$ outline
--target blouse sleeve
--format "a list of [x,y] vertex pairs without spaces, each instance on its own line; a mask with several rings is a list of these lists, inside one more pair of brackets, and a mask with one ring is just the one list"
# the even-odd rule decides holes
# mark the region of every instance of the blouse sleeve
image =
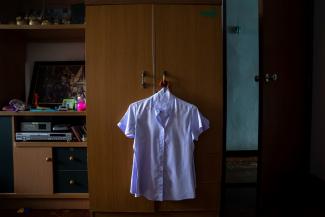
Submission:
[[130,105],[127,110],[126,112],[120,121],[117,125],[120,129],[126,136],[126,137],[130,138],[134,138],[135,136],[135,126],[136,122],[135,111],[134,105]]
[[194,140],[198,141],[198,138],[200,134],[209,128],[209,123],[208,119],[207,119],[199,112],[198,108],[194,107],[192,111],[191,120],[191,132],[193,142]]

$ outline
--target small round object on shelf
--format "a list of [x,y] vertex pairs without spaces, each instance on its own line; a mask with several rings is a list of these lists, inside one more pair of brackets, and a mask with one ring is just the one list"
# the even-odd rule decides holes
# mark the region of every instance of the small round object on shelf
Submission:
[[41,23],[41,25],[51,25],[52,23],[48,20],[43,20]]

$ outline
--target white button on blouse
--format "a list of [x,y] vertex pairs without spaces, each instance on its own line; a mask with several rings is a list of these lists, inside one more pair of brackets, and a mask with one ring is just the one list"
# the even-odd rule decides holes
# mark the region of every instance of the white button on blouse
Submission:
[[126,136],[134,139],[133,150],[134,150],[130,192],[136,197],[143,196],[150,200],[160,201],[167,200],[179,200],[195,198],[195,194],[196,180],[193,154],[194,150],[194,140],[198,140],[200,134],[209,128],[209,122],[199,111],[197,107],[178,98],[171,94],[168,89],[162,89],[157,93],[150,97],[131,104],[118,125]]

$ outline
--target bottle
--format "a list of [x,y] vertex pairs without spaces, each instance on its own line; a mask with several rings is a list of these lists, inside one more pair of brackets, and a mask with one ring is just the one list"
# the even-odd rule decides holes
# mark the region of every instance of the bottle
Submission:
[[86,109],[86,102],[85,98],[84,98],[80,96],[78,96],[77,101],[76,110],[80,112],[81,111],[85,111]]

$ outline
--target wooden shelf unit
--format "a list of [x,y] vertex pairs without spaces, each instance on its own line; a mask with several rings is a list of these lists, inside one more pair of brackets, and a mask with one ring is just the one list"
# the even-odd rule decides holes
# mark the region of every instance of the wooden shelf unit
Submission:
[[68,24],[46,25],[32,25],[34,26],[27,25],[23,25],[19,26],[14,24],[0,24],[0,33],[2,34],[6,33],[9,34],[13,34],[21,36],[25,40],[31,42],[53,42],[51,41],[60,42],[83,42],[85,39],[85,24]]
[[[8,174],[8,182],[12,184],[6,190],[2,189],[0,196],[0,202],[4,204],[11,200],[12,208],[23,207],[25,206],[34,208],[45,207],[52,209],[57,208],[72,208],[85,209],[89,207],[89,195],[85,189],[87,185],[87,168],[80,170],[80,166],[86,165],[87,159],[85,154],[87,151],[87,142],[63,141],[15,141],[15,133],[20,130],[20,122],[27,121],[31,122],[36,121],[49,121],[55,123],[64,123],[74,125],[85,124],[86,112],[67,111],[65,112],[32,112],[28,111],[18,112],[12,112],[0,111],[0,127],[4,130],[2,137],[11,137],[3,143],[8,149],[7,154],[13,156],[12,163],[9,169],[13,172]],[[76,184],[66,184],[71,178]],[[1,204],[0,208],[6,207]],[[69,159],[70,154],[73,158]]]
[[[86,187],[87,169],[79,172],[78,167],[87,165],[87,142],[46,141],[20,142],[15,141],[15,133],[20,130],[20,122],[46,121],[54,124],[63,123],[74,125],[85,124],[86,112],[69,111],[65,112],[32,112],[28,111],[16,112],[0,111],[0,170],[1,174],[0,197],[0,208],[15,209],[21,207],[26,207],[42,209],[87,209],[89,205],[87,190],[79,191],[81,184]],[[85,24],[30,25],[0,24],[0,70],[3,75],[0,81],[0,109],[12,99],[25,99],[26,70],[25,66],[30,54],[27,52],[31,43],[85,43]],[[42,1],[23,1],[14,0],[4,2],[4,5],[0,8],[1,22],[12,22],[18,14],[42,6]],[[67,0],[61,4],[69,5],[79,3],[75,1]],[[75,185],[64,182],[67,178],[75,180]],[[73,155],[79,161],[66,159],[69,154]],[[64,162],[59,165],[59,159]]]
[[76,147],[87,147],[87,142],[68,142],[64,141],[60,142],[57,141],[53,142],[50,141],[46,142],[34,142],[36,141],[30,142],[17,142],[17,141],[13,143],[17,147],[67,147],[71,148]]
[[57,193],[51,194],[45,195],[47,194],[25,194],[7,193],[0,193],[0,198],[38,198],[57,199],[62,199],[66,198],[73,199],[83,199],[81,198],[87,199],[89,198],[89,194],[87,193]]
[[86,112],[68,111],[46,112],[38,112],[22,111],[16,112],[4,111],[0,111],[0,116],[86,116]]
[[0,30],[54,30],[52,29],[59,30],[83,30],[85,29],[85,25],[83,24],[62,24],[44,25],[24,25],[6,24],[0,24]]

